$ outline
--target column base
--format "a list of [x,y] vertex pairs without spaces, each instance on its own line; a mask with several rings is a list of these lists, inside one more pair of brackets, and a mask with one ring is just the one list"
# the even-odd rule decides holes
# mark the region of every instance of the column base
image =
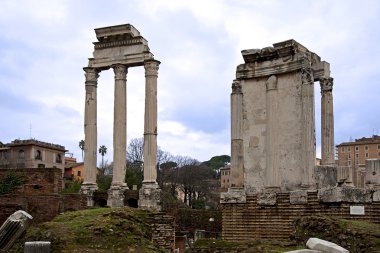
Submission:
[[158,185],[158,184],[154,182],[152,183],[146,183],[144,182],[139,192],[139,196],[138,205],[139,209],[153,211],[161,211],[161,190]]
[[112,184],[108,192],[107,206],[111,207],[112,208],[117,208],[124,207],[124,192],[128,189],[127,184],[123,183],[121,184]]
[[220,202],[221,204],[226,203],[246,203],[246,192],[244,188],[236,187],[232,187],[227,189],[229,190],[226,192],[222,192],[220,196]]
[[281,192],[281,188],[277,186],[265,186],[264,191],[264,193],[276,193]]
[[94,202],[93,197],[94,192],[98,189],[98,187],[96,183],[92,183],[84,182],[81,187],[80,192],[81,194],[86,195],[87,199],[87,206],[90,207],[94,206]]

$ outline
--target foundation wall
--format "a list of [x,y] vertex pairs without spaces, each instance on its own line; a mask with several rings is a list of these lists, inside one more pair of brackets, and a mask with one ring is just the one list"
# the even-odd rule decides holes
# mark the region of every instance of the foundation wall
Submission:
[[[273,205],[258,204],[258,195],[247,195],[246,199],[246,203],[232,204],[225,203],[221,204],[222,208],[222,239],[230,241],[245,241],[258,238],[276,240],[288,240],[294,230],[293,221],[301,216],[320,215],[349,219],[363,220],[374,223],[380,224],[380,202],[364,203],[349,203],[345,202],[335,203],[320,203],[318,199],[317,192],[307,192],[307,203],[301,204],[290,204],[290,193],[278,193],[276,196],[276,203]],[[364,206],[365,211],[365,215],[350,215],[350,206]]]
[[0,225],[13,213],[18,210],[23,210],[27,212],[33,216],[32,222],[36,224],[36,223],[48,221],[52,220],[56,216],[67,211],[71,211],[85,209],[86,205],[86,201],[85,196],[78,194],[54,194],[32,195],[26,196],[24,195],[12,194],[0,196]]

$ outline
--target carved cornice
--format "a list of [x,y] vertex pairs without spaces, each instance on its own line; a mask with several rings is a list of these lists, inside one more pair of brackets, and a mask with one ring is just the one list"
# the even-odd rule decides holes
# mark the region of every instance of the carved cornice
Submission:
[[130,39],[120,40],[112,41],[98,42],[94,42],[95,48],[96,49],[101,49],[108,48],[131,45],[140,44],[146,44],[147,46],[147,41],[141,36],[140,36]]
[[148,60],[144,62],[145,74],[145,76],[158,76],[158,74],[159,66],[160,62],[156,60]]
[[124,80],[126,79],[126,75],[128,71],[128,70],[127,66],[126,66],[122,64],[116,64],[111,67],[114,69],[115,76],[115,80]]
[[323,93],[324,92],[332,91],[333,87],[333,78],[329,77],[330,78],[324,78],[320,79],[321,92]]
[[239,80],[234,80],[232,84],[232,93],[242,93],[242,88],[241,84]]
[[96,69],[97,68],[86,67],[82,69],[85,71],[86,85],[92,85],[96,86],[99,75],[100,70]]

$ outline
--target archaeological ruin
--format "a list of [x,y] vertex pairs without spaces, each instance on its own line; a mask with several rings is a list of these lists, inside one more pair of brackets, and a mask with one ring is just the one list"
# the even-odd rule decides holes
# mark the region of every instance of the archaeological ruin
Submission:
[[[222,239],[236,241],[257,238],[288,239],[293,228],[292,221],[298,216],[322,214],[348,218],[363,219],[374,222],[380,223],[380,208],[379,189],[360,189],[344,183],[337,186],[337,170],[346,170],[346,168],[337,168],[334,159],[334,125],[332,89],[334,80],[330,75],[330,65],[316,54],[294,40],[287,40],[262,49],[242,50],[244,63],[237,66],[236,77],[232,84],[231,103],[231,166],[230,187],[227,192],[220,193],[223,216]],[[322,158],[320,167],[315,165],[316,153],[314,94],[314,82],[319,82],[321,89],[321,134]]]
[[97,189],[96,180],[97,145],[97,82],[100,72],[112,68],[115,74],[114,117],[113,140],[113,176],[111,188],[108,192],[108,207],[124,207],[124,192],[128,187],[125,181],[127,132],[126,125],[126,84],[128,68],[140,66],[145,66],[145,111],[144,134],[144,178],[139,197],[139,208],[153,210],[160,210],[159,200],[160,190],[156,181],[157,123],[157,84],[158,70],[160,62],[155,59],[148,46],[148,42],[134,26],[127,24],[95,29],[97,40],[94,44],[93,58],[89,59],[88,66],[84,68],[86,80],[85,85],[86,90],[85,109],[85,121],[84,125],[85,133],[85,162],[86,173],[81,192],[88,196],[88,206],[93,206],[93,193]]

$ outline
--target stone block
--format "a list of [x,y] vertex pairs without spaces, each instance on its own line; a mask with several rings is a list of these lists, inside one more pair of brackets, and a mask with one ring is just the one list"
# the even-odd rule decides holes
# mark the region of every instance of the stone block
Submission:
[[347,186],[344,186],[340,187],[336,187],[319,189],[318,192],[318,198],[320,202],[324,202],[328,203],[337,202],[360,203],[371,203],[372,201],[372,194],[371,190],[352,187]]
[[349,251],[338,245],[334,243],[320,239],[316,238],[311,238],[307,241],[306,245],[309,249],[323,251],[321,252],[334,253],[349,253]]
[[51,242],[45,241],[35,241],[33,242],[25,242],[24,253],[50,253],[51,251]]
[[376,202],[380,202],[380,190],[376,190],[373,194],[373,201]]
[[270,193],[266,192],[268,193],[262,193],[258,195],[258,199],[257,201],[259,205],[264,205],[271,206],[276,205],[277,200],[276,195],[276,193]]
[[321,189],[322,188],[332,187],[336,186],[337,182],[337,166],[329,165],[325,165],[327,166],[315,166],[314,171],[314,177],[316,181],[317,187],[317,188]]
[[244,189],[245,188],[230,188],[229,187],[228,192],[222,192],[220,198],[220,203],[246,203],[246,193]]
[[143,183],[143,184],[139,192],[139,196],[138,205],[140,209],[152,211],[161,211],[161,190],[158,185],[159,184],[153,183]]
[[291,191],[290,194],[290,204],[307,204],[307,198],[308,196],[307,191],[301,190],[297,191]]
[[285,252],[286,253],[323,253],[323,252],[318,250],[304,249],[299,249],[301,250],[297,250]]

